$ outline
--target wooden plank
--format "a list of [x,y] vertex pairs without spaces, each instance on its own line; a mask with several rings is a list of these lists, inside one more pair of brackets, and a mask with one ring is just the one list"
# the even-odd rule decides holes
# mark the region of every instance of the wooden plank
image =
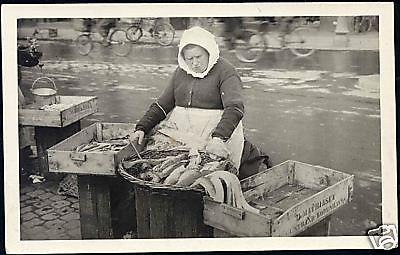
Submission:
[[98,224],[98,239],[106,239],[113,238],[112,223],[111,211],[110,198],[110,186],[109,188],[110,183],[107,177],[97,176],[92,177],[95,178],[96,186],[95,190],[96,190],[95,196],[96,198],[97,216]]
[[353,175],[323,190],[291,207],[283,214],[278,218],[273,221],[272,230],[272,236],[293,236],[301,232],[335,212],[335,211],[349,202],[351,195],[353,183]]
[[169,237],[189,237],[185,232],[186,230],[181,225],[185,225],[186,217],[185,218],[186,210],[187,206],[186,208],[187,203],[183,202],[181,197],[174,192],[171,192],[168,196],[168,198],[171,204],[170,205],[168,209],[169,211],[170,209],[169,217],[170,217],[169,221],[169,226],[168,226],[171,232],[171,236]]
[[78,176],[80,200],[79,198],[80,211],[81,233],[82,239],[107,239],[112,238],[111,213],[110,206],[110,192],[106,177],[82,176]]
[[307,188],[305,188],[296,192],[296,191],[284,197],[280,200],[275,203],[276,206],[283,209],[285,211],[287,210],[296,204],[300,203],[301,202],[315,194],[319,192],[321,190],[315,190]]
[[135,193],[133,184],[126,180],[122,178],[110,178],[110,196],[111,212],[112,220],[113,238],[121,239],[130,230],[136,238],[137,235],[137,223],[136,218],[135,197]]
[[81,161],[76,157],[72,158],[73,153],[69,151],[60,151],[48,150],[48,159],[49,171],[55,173],[75,173],[80,174],[101,175],[105,175],[112,176],[116,175],[116,163],[114,157],[115,153],[111,152],[90,152],[78,153],[85,155]]
[[295,167],[295,178],[296,182],[307,187],[312,188],[320,189],[332,185],[349,176],[348,174],[320,166],[317,166],[294,161]]
[[287,163],[288,165],[287,160],[286,162],[280,163],[280,164],[270,168],[251,176],[241,180],[241,186],[243,191],[248,191],[246,190],[252,189],[260,185],[265,184],[265,182],[269,180],[270,177],[278,176],[282,176],[287,177],[287,170],[288,168]]
[[313,236],[317,237],[322,236],[329,236],[330,234],[330,230],[331,216],[332,215],[326,217],[326,218],[314,225],[302,232],[295,236],[307,237],[305,236]]
[[177,238],[182,237],[186,238],[191,237],[213,237],[212,228],[204,224],[203,212],[204,210],[203,199],[203,195],[201,192],[193,191],[178,191],[169,195],[173,203],[172,210],[173,213],[171,219],[172,223],[173,235],[172,237]]
[[150,191],[144,187],[139,185],[135,185],[134,190],[135,188],[135,203],[136,207],[137,229],[137,234],[138,238],[142,238],[142,239],[151,237],[150,232],[150,203],[149,199],[150,195],[148,194]]
[[49,147],[49,151],[70,151],[74,150],[77,146],[81,144],[88,143],[92,140],[94,139],[95,124],[93,124],[76,133],[66,138],[59,143],[54,145],[50,148]]
[[224,208],[221,204],[210,199],[204,199],[204,223],[208,225],[221,230],[228,233],[238,236],[246,236],[250,237],[263,236],[271,236],[271,219],[264,215],[260,215],[245,211],[245,215],[243,219],[239,220],[232,216],[224,213]]
[[32,143],[34,140],[34,127],[18,125],[18,140],[19,148],[20,150],[28,146],[32,145]]
[[46,111],[34,109],[25,109],[22,108],[18,109],[18,121],[19,125],[30,126],[36,126],[57,127],[61,127],[62,125],[61,118],[59,112],[53,111]]
[[95,97],[81,97],[82,100],[71,107],[65,110],[61,111],[61,125],[64,126],[69,125],[69,124],[84,118],[98,111],[97,98]]
[[264,195],[263,194],[263,198],[271,203],[272,203],[276,204],[288,199],[292,199],[294,197],[299,193],[305,190],[311,190],[303,186],[286,184],[276,190],[270,192]]
[[[260,213],[264,215],[266,215],[272,219],[278,218],[278,217],[284,213],[284,210],[276,206],[272,206],[268,204],[264,204],[266,205],[263,205],[263,209],[260,208]],[[257,206],[254,207],[258,208]]]
[[95,96],[67,96],[61,95],[63,96],[57,96],[57,102],[61,104],[71,105],[69,104],[77,105],[83,102],[89,101],[93,99],[97,99],[97,97]]
[[94,188],[92,184],[91,179],[87,176],[78,176],[79,198],[80,222],[81,231],[81,235],[82,239],[89,239],[98,238],[97,222],[96,203],[93,197]]
[[195,196],[199,196],[200,203],[196,203],[198,204],[198,208],[194,208],[196,209],[194,211],[198,212],[200,211],[202,213],[196,213],[196,227],[197,225],[196,233],[196,237],[213,237],[214,228],[209,226],[204,223],[204,204],[205,204],[204,200],[205,196],[200,192],[196,192]]
[[[150,216],[150,234],[151,238],[165,238],[172,237],[172,231],[173,224],[172,226],[173,218],[170,214],[173,209],[173,204],[171,200],[168,196],[157,191],[153,190],[149,192],[150,196],[149,198]],[[183,206],[179,209],[186,210]]]
[[272,219],[277,218],[294,205],[299,203],[303,201],[309,197],[317,193],[319,191],[299,186],[285,185],[278,189],[270,192],[259,198],[260,199],[253,200],[249,203],[256,208],[260,209],[262,214],[270,216]]
[[103,139],[102,128],[103,124],[99,122],[100,123],[96,123],[96,127],[95,136],[97,141],[103,141]]
[[284,185],[288,182],[288,170],[287,163],[283,163],[281,164],[266,170],[262,172],[247,178],[241,181],[242,190],[247,190],[243,194],[246,200],[250,201],[257,198],[262,195],[271,191],[275,190]]

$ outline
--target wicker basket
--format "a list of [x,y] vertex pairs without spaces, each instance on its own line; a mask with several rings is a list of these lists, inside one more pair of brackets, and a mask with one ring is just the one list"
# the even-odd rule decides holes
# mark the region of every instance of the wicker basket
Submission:
[[160,183],[156,183],[149,181],[145,181],[135,177],[130,174],[123,169],[123,167],[120,167],[121,165],[118,168],[118,172],[122,178],[123,177],[126,180],[135,185],[142,186],[143,188],[145,187],[157,192],[162,192],[163,194],[167,194],[170,192],[174,192],[181,191],[185,192],[190,191],[197,192],[201,192],[205,194],[205,191],[201,189],[197,188],[190,187],[186,187],[171,185],[164,184]]
[[[124,179],[134,184],[145,186],[152,188],[162,189],[174,191],[199,191],[204,192],[203,189],[185,186],[180,186],[154,182],[150,181],[143,180],[135,176],[134,176],[125,169],[122,161],[118,166],[117,171]],[[156,150],[167,155],[173,151],[174,151],[174,155],[178,154],[189,153],[189,148],[179,148],[178,150],[174,149],[174,150],[168,149],[170,150]],[[151,157],[155,150],[147,150],[140,153],[144,159],[159,159],[160,157],[155,158]],[[227,165],[225,164],[224,168],[237,174],[236,169],[229,164]],[[139,159],[136,155],[135,158]],[[204,163],[208,162],[206,160]],[[173,155],[168,155],[171,156]]]
[[[133,184],[135,184],[141,186],[146,186],[146,187],[151,189],[155,189],[159,191],[164,190],[164,192],[173,191],[187,191],[204,192],[202,189],[190,187],[186,187],[171,185],[161,183],[157,183],[140,179],[132,175],[125,170],[121,162],[118,166],[117,172],[126,180]],[[181,150],[184,154],[188,152],[188,150],[184,149]]]

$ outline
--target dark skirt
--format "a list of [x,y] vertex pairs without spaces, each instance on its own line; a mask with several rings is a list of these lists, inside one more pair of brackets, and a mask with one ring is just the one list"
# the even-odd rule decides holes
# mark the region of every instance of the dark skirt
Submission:
[[243,151],[242,153],[241,164],[239,170],[239,178],[240,180],[246,178],[259,172],[259,171],[263,164],[265,168],[269,168],[273,165],[272,164],[268,155],[267,155],[259,148],[247,140],[245,138]]

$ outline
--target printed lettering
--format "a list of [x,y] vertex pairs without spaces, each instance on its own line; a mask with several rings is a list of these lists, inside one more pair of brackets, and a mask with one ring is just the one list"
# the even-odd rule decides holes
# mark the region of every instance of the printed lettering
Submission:
[[335,200],[335,194],[326,197],[319,201],[315,202],[309,207],[303,210],[299,213],[295,214],[295,217],[298,223],[294,227],[295,232],[299,232],[303,230],[314,222],[320,219],[342,205],[346,203],[347,199],[345,198],[340,198],[339,200]]
[[313,203],[310,207],[303,210],[299,213],[296,213],[295,216],[297,221],[299,221],[306,216],[312,213],[313,213],[320,208],[328,204],[334,200],[335,200],[335,195],[333,194],[329,196],[324,198],[321,200]]

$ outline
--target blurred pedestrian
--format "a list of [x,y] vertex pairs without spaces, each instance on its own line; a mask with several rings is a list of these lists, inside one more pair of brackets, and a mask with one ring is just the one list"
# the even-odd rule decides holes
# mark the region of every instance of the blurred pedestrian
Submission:
[[103,38],[103,42],[101,43],[106,46],[110,44],[110,30],[116,26],[117,20],[118,19],[112,18],[99,18],[101,19],[97,19],[97,29],[99,33],[102,37]]
[[243,31],[244,27],[243,26],[243,22],[241,17],[225,17],[220,19],[224,22],[224,40],[227,47],[230,50],[234,49],[235,40],[244,38],[243,37]]

